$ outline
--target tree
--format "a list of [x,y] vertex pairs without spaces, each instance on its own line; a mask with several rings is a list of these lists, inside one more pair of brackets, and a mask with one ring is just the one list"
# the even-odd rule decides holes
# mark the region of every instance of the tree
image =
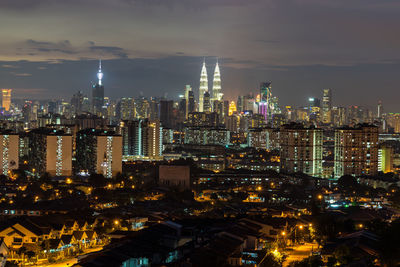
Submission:
[[106,186],[107,182],[106,178],[101,174],[93,173],[89,176],[88,182],[95,187],[102,187]]
[[353,191],[358,187],[358,183],[356,178],[354,176],[348,175],[344,175],[338,179],[338,184],[339,188],[340,188],[345,191]]

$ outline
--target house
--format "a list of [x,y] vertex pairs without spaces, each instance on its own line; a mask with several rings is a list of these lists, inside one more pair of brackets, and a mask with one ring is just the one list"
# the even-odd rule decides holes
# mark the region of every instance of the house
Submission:
[[79,248],[86,248],[86,241],[88,238],[88,237],[85,231],[74,231],[73,234],[72,234],[77,242]]
[[99,242],[97,233],[94,231],[85,231],[85,232],[87,236],[86,244],[89,246],[94,246],[98,244],[98,242]]
[[24,245],[23,244],[27,243],[29,244],[38,242],[41,237],[42,239],[42,233],[40,229],[31,224],[26,221],[14,223],[0,230],[0,238],[2,238],[5,244],[8,248],[17,249]]
[[9,254],[9,249],[5,243],[4,240],[1,240],[0,243],[0,267],[4,267],[6,263],[8,254]]

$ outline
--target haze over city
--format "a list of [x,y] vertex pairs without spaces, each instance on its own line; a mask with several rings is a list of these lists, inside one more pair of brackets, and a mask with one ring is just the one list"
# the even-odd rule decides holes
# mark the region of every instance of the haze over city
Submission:
[[387,111],[395,111],[399,80],[399,40],[398,33],[400,3],[396,1],[359,0],[355,1],[318,1],[314,0],[294,1],[244,1],[130,1],[126,0],[108,1],[57,1],[40,0],[35,1],[1,1],[0,19],[2,39],[0,43],[0,79],[3,88],[14,88],[15,98],[48,98],[69,97],[71,91],[81,90],[90,94],[90,81],[97,79],[93,74],[98,59],[103,59],[106,90],[105,94],[112,98],[127,96],[148,95],[167,96],[177,99],[185,84],[190,84],[197,90],[199,73],[203,57],[207,58],[207,64],[213,65],[217,56],[220,60],[223,89],[226,99],[235,100],[239,94],[258,90],[260,81],[269,80],[273,81],[273,92],[284,105],[304,105],[309,97],[318,97],[321,88],[333,88],[335,105],[376,105],[378,99],[383,102]]

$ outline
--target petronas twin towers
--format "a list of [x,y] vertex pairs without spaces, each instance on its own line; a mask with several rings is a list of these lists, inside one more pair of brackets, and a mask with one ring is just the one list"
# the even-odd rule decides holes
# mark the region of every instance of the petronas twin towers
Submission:
[[205,60],[204,59],[200,77],[199,98],[199,112],[204,112],[211,111],[211,107],[212,107],[210,102],[221,101],[223,97],[223,94],[221,88],[221,79],[219,65],[217,60],[214,72],[212,92],[212,97],[210,100],[210,95],[208,85],[208,78]]

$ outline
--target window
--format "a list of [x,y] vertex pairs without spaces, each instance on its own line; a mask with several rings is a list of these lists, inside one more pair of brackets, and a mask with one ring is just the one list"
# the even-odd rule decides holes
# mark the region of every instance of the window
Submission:
[[22,243],[22,238],[20,238],[14,237],[13,240],[14,243]]

